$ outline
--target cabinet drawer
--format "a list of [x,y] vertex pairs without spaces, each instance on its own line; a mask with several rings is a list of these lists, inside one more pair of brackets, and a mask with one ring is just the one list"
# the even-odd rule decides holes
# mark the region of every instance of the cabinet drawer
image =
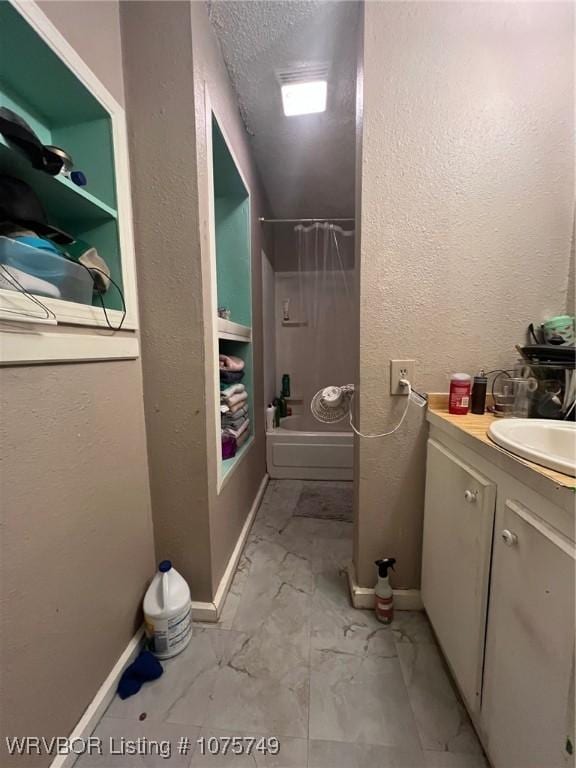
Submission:
[[488,587],[496,496],[496,485],[461,461],[442,445],[430,438],[428,442],[422,573],[422,598],[431,622],[463,696],[470,710],[475,713],[480,709]]

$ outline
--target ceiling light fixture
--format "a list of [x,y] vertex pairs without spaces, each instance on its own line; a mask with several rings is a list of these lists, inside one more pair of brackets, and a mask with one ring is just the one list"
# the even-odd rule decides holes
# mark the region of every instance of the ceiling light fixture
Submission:
[[321,113],[326,110],[327,94],[327,80],[313,80],[315,81],[294,82],[281,85],[281,90],[284,115],[288,116],[293,116],[317,113]]

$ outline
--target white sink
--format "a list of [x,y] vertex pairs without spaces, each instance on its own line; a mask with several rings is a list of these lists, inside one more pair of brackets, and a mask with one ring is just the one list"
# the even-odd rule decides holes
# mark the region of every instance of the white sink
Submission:
[[493,421],[488,430],[488,436],[498,445],[516,455],[543,466],[571,476],[576,476],[576,423],[552,420],[532,419],[519,419],[512,418]]

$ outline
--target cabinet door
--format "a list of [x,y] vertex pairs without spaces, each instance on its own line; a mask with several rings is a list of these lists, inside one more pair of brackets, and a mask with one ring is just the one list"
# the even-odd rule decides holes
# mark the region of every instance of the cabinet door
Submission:
[[422,574],[422,597],[425,608],[466,703],[472,712],[478,711],[480,706],[486,615],[491,551],[496,494],[496,486],[460,460],[440,444],[431,439],[428,443]]
[[499,510],[495,535],[487,639],[482,720],[487,737],[488,753],[495,768],[554,768],[573,764],[565,751],[566,738],[572,726],[566,723],[574,645],[574,545],[550,527],[539,517],[518,502],[508,499]]

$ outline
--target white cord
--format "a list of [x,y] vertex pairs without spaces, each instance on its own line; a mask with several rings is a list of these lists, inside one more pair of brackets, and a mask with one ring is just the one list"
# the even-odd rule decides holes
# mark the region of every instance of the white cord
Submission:
[[352,403],[350,404],[349,421],[354,433],[361,437],[369,439],[382,438],[393,434],[400,428],[404,421],[408,411],[410,403],[412,390],[409,380],[405,379],[401,379],[400,384],[408,389],[407,400],[405,408],[401,418],[397,425],[392,430],[378,434],[365,434],[359,431],[353,424],[352,409]]

